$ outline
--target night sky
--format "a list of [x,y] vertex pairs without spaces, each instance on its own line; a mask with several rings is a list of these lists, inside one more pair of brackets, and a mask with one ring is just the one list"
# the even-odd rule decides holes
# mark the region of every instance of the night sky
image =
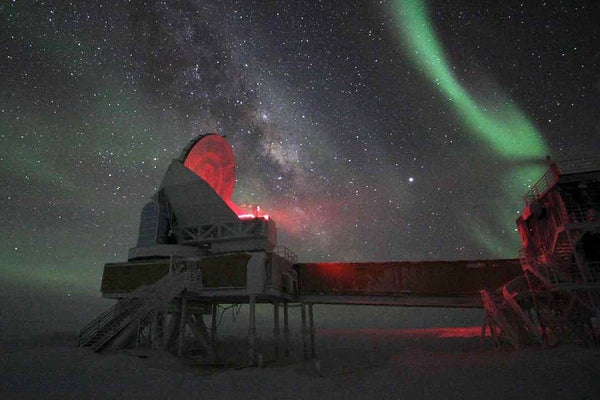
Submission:
[[279,242],[295,251],[302,261],[367,261],[516,257],[519,244],[514,222],[523,206],[522,194],[543,174],[546,154],[560,160],[596,156],[600,150],[600,43],[599,38],[600,3],[596,1],[303,1],[187,1],[3,1],[0,6],[0,151],[1,279],[88,291],[98,290],[103,263],[127,260],[127,249],[135,245],[141,208],[156,189],[171,159],[198,133],[215,132],[226,135],[235,152],[238,180],[233,198],[238,204],[261,204],[278,224]]

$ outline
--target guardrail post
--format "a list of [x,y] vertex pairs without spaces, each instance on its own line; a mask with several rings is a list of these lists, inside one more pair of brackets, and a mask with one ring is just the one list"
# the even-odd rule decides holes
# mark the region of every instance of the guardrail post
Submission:
[[283,330],[284,336],[284,355],[286,358],[289,357],[290,351],[289,330],[289,324],[288,303],[286,302],[283,303],[284,326]]
[[273,303],[274,311],[274,328],[273,333],[274,331],[275,351],[275,359],[277,360],[279,359],[280,347],[280,338],[279,309],[279,305],[278,301]]
[[214,349],[216,337],[217,331],[217,309],[218,305],[215,303],[211,303],[212,308],[211,313],[211,343],[211,344]]
[[249,296],[249,317],[248,340],[248,363],[252,366],[256,364],[256,327],[255,323],[256,301],[256,296]]
[[187,306],[187,300],[184,296],[181,299],[181,316],[179,330],[178,356],[178,357],[182,357],[184,345],[185,339],[186,318]]
[[302,326],[301,328],[301,332],[303,347],[303,351],[304,359],[307,360],[309,359],[308,350],[307,336],[308,332],[307,330],[306,311],[306,305],[305,303],[301,303],[301,322]]
[[314,321],[313,304],[309,302],[308,306],[309,316],[309,328],[310,340],[311,354],[311,358],[315,358],[316,357],[315,346],[315,330]]

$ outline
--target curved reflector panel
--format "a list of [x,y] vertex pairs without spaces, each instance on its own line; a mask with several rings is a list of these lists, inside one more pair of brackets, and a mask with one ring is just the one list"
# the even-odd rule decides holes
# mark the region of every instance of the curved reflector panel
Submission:
[[209,134],[199,138],[189,151],[184,160],[184,166],[191,170],[209,184],[219,195],[224,200],[229,203],[233,193],[235,182],[235,162],[232,149],[226,139],[219,135],[215,134]]

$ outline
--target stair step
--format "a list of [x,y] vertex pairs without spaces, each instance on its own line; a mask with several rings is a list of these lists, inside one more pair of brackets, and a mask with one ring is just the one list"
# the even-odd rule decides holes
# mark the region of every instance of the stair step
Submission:
[[[183,280],[179,281],[183,276],[175,276],[169,275],[154,284],[154,291],[148,291],[145,287],[138,292],[141,297],[134,297],[123,301],[117,304],[85,327],[82,332],[91,330],[87,340],[83,340],[80,334],[80,340],[83,346],[91,346],[96,351],[100,350],[101,348],[123,329],[138,317],[142,318],[162,303],[170,301],[180,293],[184,288]],[[102,321],[101,327],[95,328],[96,321]]]

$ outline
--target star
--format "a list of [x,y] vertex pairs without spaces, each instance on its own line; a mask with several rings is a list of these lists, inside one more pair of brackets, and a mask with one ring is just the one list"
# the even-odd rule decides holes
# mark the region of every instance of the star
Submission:
[[251,2],[153,2],[142,7],[138,2],[59,2],[55,4],[9,2],[1,8],[2,53],[0,91],[0,166],[4,195],[0,200],[5,275],[16,276],[70,277],[73,285],[96,290],[99,264],[124,260],[137,238],[141,208],[159,185],[169,163],[199,133],[218,132],[232,144],[237,167],[234,200],[240,204],[261,204],[277,224],[279,243],[293,249],[303,261],[424,259],[423,247],[442,259],[516,257],[521,243],[514,224],[525,191],[540,177],[546,167],[536,162],[547,154],[556,159],[583,158],[598,154],[598,58],[591,55],[598,43],[597,6],[568,1],[553,3],[504,2],[475,6],[466,0],[414,2],[418,10],[397,13],[397,2],[287,2],[266,0],[259,7]]

